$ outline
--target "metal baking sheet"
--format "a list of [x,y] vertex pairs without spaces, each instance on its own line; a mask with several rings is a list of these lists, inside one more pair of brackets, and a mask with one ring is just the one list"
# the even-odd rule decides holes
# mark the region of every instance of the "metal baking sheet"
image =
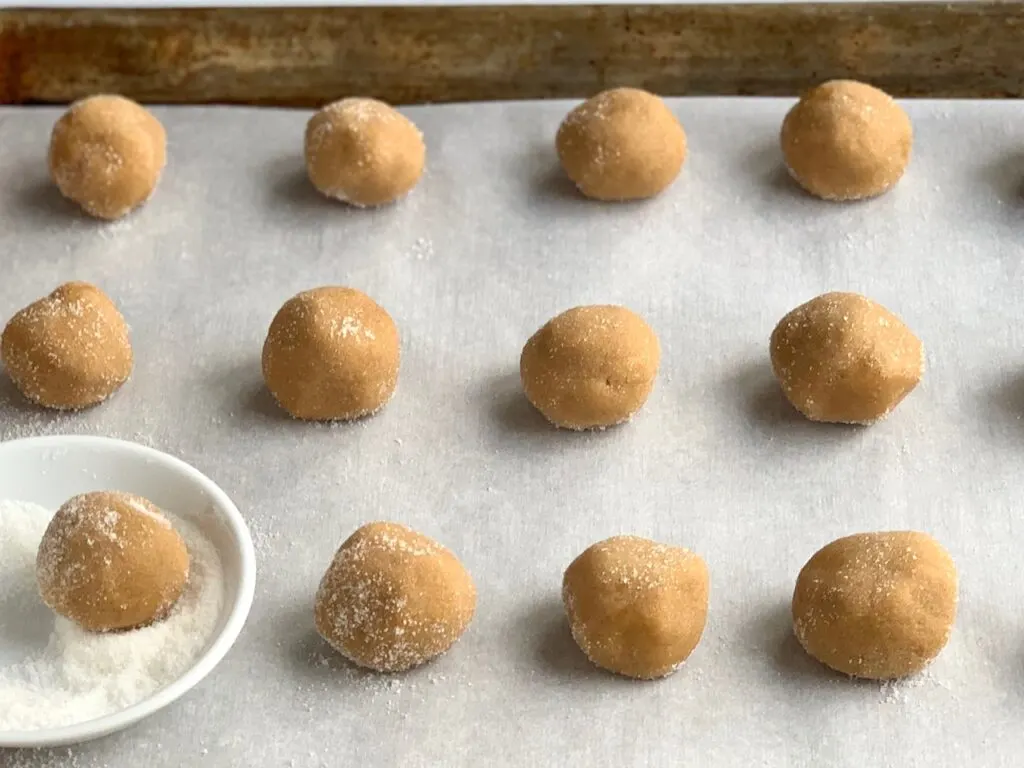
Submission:
[[[115,9],[192,8],[258,7],[271,8],[366,7],[452,6],[465,5],[457,0],[381,0],[161,0],[157,4],[140,0],[26,0],[15,4],[0,3],[0,8],[52,8],[56,9],[107,8]],[[621,0],[545,0],[544,5],[609,5],[620,4]],[[535,5],[537,0],[481,0],[473,5],[495,5],[510,6]],[[688,4],[703,5],[719,3],[723,0],[689,0]],[[648,5],[674,4],[676,0],[649,0]],[[773,3],[780,0],[745,0],[751,4]],[[814,0],[826,4],[847,2],[849,0]],[[807,0],[781,0],[787,2],[799,3]],[[869,2],[882,2],[885,0],[865,0]],[[913,2],[924,2],[928,0],[909,0]]]
[[[169,131],[169,165],[153,201],[122,223],[102,225],[79,216],[47,182],[44,154],[55,109],[0,109],[0,312],[4,318],[67,279],[94,280],[116,299],[131,325],[137,360],[133,378],[109,403],[80,415],[53,415],[25,405],[5,379],[0,386],[0,437],[77,432],[138,439],[191,461],[224,487],[251,521],[261,570],[249,625],[228,658],[188,697],[127,732],[69,750],[0,753],[6,768],[129,766],[247,768],[366,766],[1018,766],[1024,745],[1024,614],[1019,610],[1024,438],[1024,249],[1024,107],[1014,102],[908,103],[917,138],[909,172],[892,194],[864,204],[826,204],[799,193],[782,168],[776,137],[788,100],[672,100],[689,134],[691,154],[678,182],[658,200],[609,206],[581,200],[559,172],[552,138],[568,102],[423,107],[406,110],[426,134],[429,169],[420,186],[401,204],[377,211],[355,211],[318,197],[305,179],[300,155],[305,112],[217,108],[156,109]],[[804,655],[791,635],[787,605],[798,569],[817,548],[847,532],[895,528],[928,530],[949,548],[961,571],[961,611],[950,645],[921,679],[890,685],[853,682],[829,673]],[[359,524],[374,519],[399,520],[441,540],[460,555],[477,580],[480,607],[469,633],[443,658],[406,676],[379,678],[346,666],[315,636],[312,594],[337,544]],[[562,569],[589,543],[625,531],[691,547],[707,558],[713,579],[709,623],[703,642],[680,673],[656,684],[621,680],[592,668],[573,645],[562,616],[559,592]],[[867,429],[807,424],[784,403],[768,369],[767,338],[776,321],[796,304],[834,288],[864,292],[900,314],[927,347],[926,379],[888,420]],[[329,427],[294,422],[279,411],[261,385],[259,358],[266,327],[282,302],[299,290],[331,282],[352,285],[373,295],[393,314],[403,336],[402,370],[396,399],[373,420]],[[621,302],[646,315],[663,342],[663,368],[650,402],[632,423],[600,434],[553,431],[526,403],[518,387],[518,356],[525,339],[550,316],[575,304]]]

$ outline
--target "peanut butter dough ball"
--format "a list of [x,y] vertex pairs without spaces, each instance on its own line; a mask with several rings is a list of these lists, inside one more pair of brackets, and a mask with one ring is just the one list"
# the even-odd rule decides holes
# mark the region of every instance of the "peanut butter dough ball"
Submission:
[[530,338],[522,351],[520,363],[521,380],[527,398],[547,419],[557,426],[577,430],[608,427],[627,421],[644,405],[653,387],[660,360],[660,345],[655,332],[643,319],[625,307],[610,305],[594,305],[573,308],[553,318]]
[[399,339],[397,329],[389,314],[365,294],[352,288],[329,286],[302,292],[287,301],[273,319],[263,349],[262,364],[265,383],[279,404],[295,418],[310,420],[351,420],[375,413],[389,401],[396,387],[399,368]]
[[949,554],[936,540],[921,532],[901,531],[857,534],[835,540],[816,553],[800,571],[794,592],[792,610],[796,638],[811,656],[838,672],[863,678],[884,680],[902,677],[919,672],[933,660],[945,646],[955,620],[957,605],[957,571]]
[[563,169],[585,196],[604,201],[636,200],[655,196],[669,186],[680,172],[687,153],[686,136],[680,123],[660,98],[643,90],[631,88],[614,88],[600,93],[579,105],[568,114],[557,132],[556,147]]
[[381,672],[400,672],[424,663],[448,650],[466,630],[475,612],[476,592],[471,576],[453,553],[433,540],[402,525],[384,522],[363,525],[341,545],[320,583],[315,602],[315,622],[319,633],[333,648],[357,665]]
[[855,200],[877,196],[892,188],[902,176],[909,161],[912,143],[912,127],[907,114],[892,98],[879,89],[856,81],[838,80],[824,83],[805,93],[784,119],[781,134],[781,146],[789,172],[805,190],[816,196],[829,200]]
[[770,354],[773,370],[787,398],[805,416],[814,421],[869,424],[885,417],[917,386],[923,374],[924,356],[921,342],[898,317],[885,308],[865,297],[854,293],[833,292],[819,296],[793,310],[782,318],[771,335]]
[[189,557],[185,544],[160,510],[144,498],[120,492],[94,492],[73,497],[56,512],[42,538],[37,555],[37,579],[43,601],[57,613],[75,622],[87,630],[100,632],[136,628],[165,618],[178,600],[188,579]]
[[49,168],[51,176],[61,193],[92,216],[111,220],[119,218],[148,199],[154,190],[166,161],[166,133],[160,122],[148,111],[137,103],[117,95],[96,95],[74,103],[53,127],[49,149]]
[[110,396],[130,377],[133,364],[133,356],[125,320],[112,302],[99,288],[85,282],[72,282],[60,286],[50,294],[16,313],[6,326],[0,339],[0,357],[10,378],[26,398],[45,407],[69,410],[96,405]]
[[403,197],[415,186],[423,172],[426,152],[421,133],[410,120],[384,102],[366,98],[347,98],[325,106],[309,120],[305,134],[305,158],[309,179],[322,194],[359,207],[384,205]]
[[708,608],[709,575],[704,560],[688,550],[633,536],[617,536],[592,545],[575,559],[563,575],[563,598],[573,637],[581,649],[594,664],[612,672],[639,679],[661,678],[675,672],[690,655],[700,641],[705,626]]

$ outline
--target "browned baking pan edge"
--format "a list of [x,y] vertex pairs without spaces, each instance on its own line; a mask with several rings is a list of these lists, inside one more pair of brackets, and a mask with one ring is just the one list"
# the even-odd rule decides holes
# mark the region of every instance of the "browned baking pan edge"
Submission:
[[395,103],[581,97],[613,85],[636,85],[664,95],[794,95],[809,84],[834,77],[852,77],[874,83],[898,96],[960,97],[1020,97],[1024,91],[1024,4],[995,2],[721,5],[354,8],[263,8],[116,10],[0,10],[0,100],[4,103],[61,103],[95,92],[117,92],[150,103],[224,103],[309,106],[350,94],[372,95]]

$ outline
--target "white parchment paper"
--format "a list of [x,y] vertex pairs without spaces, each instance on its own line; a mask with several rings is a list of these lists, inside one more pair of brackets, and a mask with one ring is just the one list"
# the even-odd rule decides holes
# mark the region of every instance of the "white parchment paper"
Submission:
[[[94,280],[118,302],[132,327],[137,366],[132,380],[107,405],[80,415],[50,415],[24,405],[4,378],[0,388],[0,437],[69,432],[106,434],[146,442],[192,462],[224,487],[251,521],[261,566],[253,614],[235,649],[204,683],[186,698],[128,732],[68,750],[1,753],[0,765],[261,768],[339,766],[1020,766],[1024,747],[1024,612],[1021,607],[1024,468],[1024,239],[1024,107],[1017,103],[910,103],[917,141],[909,173],[892,194],[864,204],[830,205],[800,194],[782,169],[776,134],[788,101],[673,100],[690,137],[691,155],[675,187],[649,204],[602,205],[580,199],[559,173],[552,136],[569,103],[409,108],[427,140],[429,172],[407,201],[380,211],[355,211],[319,198],[304,179],[300,148],[306,112],[203,108],[158,109],[170,136],[170,164],[152,202],[121,224],[93,224],[60,199],[45,177],[45,149],[56,109],[0,109],[0,313],[4,318],[67,279]],[[832,675],[804,655],[789,631],[788,602],[797,571],[816,549],[846,532],[910,527],[932,532],[950,549],[961,570],[961,611],[950,645],[922,679],[895,685],[857,683]],[[460,555],[477,580],[480,609],[468,634],[448,655],[411,674],[382,680],[339,662],[314,633],[310,607],[317,582],[338,543],[363,521],[397,519],[439,539]],[[711,618],[703,641],[682,671],[661,683],[634,683],[593,670],[569,638],[558,597],[562,570],[589,543],[624,531],[692,547],[708,560],[712,576]],[[887,421],[866,429],[809,424],[784,405],[767,365],[767,337],[782,313],[833,288],[862,291],[900,314],[925,342],[928,366],[924,382]],[[284,418],[261,387],[259,353],[272,314],[295,291],[338,282],[366,290],[392,312],[403,337],[403,362],[397,398],[373,420],[328,429]],[[619,301],[646,315],[663,340],[663,368],[647,408],[630,424],[603,434],[570,434],[551,430],[520,395],[517,373],[521,344],[547,318],[575,304]]]

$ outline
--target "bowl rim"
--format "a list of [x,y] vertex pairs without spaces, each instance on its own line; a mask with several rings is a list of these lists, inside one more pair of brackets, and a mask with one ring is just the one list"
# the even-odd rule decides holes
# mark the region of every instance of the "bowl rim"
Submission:
[[5,452],[25,447],[58,449],[77,444],[82,447],[99,446],[133,454],[140,458],[154,461],[179,474],[202,489],[227,525],[238,551],[240,567],[236,597],[228,609],[228,615],[223,627],[207,648],[183,674],[142,701],[107,715],[66,726],[24,731],[0,731],[0,749],[63,746],[105,736],[132,725],[174,702],[203,680],[220,662],[234,644],[247,620],[254,597],[256,570],[255,553],[250,531],[239,509],[219,486],[199,470],[181,459],[151,447],[118,438],[88,435],[48,435],[0,441],[0,460]]

